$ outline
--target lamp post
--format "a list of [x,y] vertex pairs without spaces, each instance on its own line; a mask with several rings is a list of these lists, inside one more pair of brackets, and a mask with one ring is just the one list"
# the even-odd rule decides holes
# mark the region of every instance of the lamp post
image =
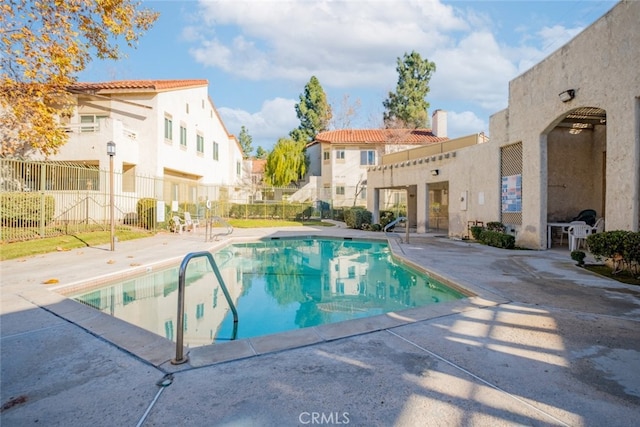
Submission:
[[109,157],[110,163],[110,168],[109,172],[110,180],[110,250],[113,251],[115,250],[115,231],[114,208],[114,174],[113,159],[116,153],[116,144],[112,141],[107,142],[107,153]]

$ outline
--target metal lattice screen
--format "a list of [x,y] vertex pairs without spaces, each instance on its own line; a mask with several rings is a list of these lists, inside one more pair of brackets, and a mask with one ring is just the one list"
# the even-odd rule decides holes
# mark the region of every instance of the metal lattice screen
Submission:
[[522,163],[522,153],[523,151],[521,142],[507,146],[501,148],[501,179],[502,197],[501,222],[507,224],[522,224]]

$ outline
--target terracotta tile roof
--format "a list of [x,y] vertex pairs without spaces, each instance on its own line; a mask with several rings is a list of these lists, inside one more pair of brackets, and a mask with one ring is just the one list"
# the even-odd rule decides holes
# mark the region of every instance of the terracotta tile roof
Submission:
[[92,83],[79,82],[69,87],[69,90],[76,91],[119,91],[123,90],[128,91],[163,91],[175,89],[204,86],[208,86],[208,81],[204,79],[187,79],[185,80],[128,80],[104,82]]
[[263,174],[266,166],[266,160],[264,159],[256,159],[252,160],[252,173],[257,174]]
[[335,130],[322,132],[317,135],[314,142],[328,143],[333,144],[394,144],[413,144],[418,145],[441,142],[450,139],[447,137],[438,137],[434,135],[430,129],[346,129],[342,130]]

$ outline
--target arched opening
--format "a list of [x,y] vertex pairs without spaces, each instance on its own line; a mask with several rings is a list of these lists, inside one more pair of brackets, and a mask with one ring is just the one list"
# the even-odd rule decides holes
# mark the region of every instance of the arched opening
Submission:
[[580,212],[589,209],[596,211],[596,218],[605,217],[606,159],[606,110],[594,107],[582,107],[570,111],[556,121],[547,134],[547,222],[568,222],[578,216]]

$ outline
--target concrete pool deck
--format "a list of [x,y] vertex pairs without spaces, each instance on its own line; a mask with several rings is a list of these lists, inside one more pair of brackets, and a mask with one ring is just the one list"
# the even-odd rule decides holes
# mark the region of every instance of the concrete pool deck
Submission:
[[[471,298],[382,316],[265,337],[190,349],[188,364],[171,365],[175,344],[60,296],[54,289],[126,275],[140,269],[155,268],[165,261],[179,261],[189,252],[214,249],[229,243],[230,237],[205,243],[203,231],[179,235],[167,234],[117,244],[113,253],[105,246],[48,254],[1,262],[0,347],[2,426],[31,424],[77,426],[142,425],[146,426],[209,425],[275,426],[294,425],[414,426],[421,425],[517,425],[626,426],[635,424],[640,407],[640,289],[594,275],[574,265],[566,247],[545,251],[507,251],[430,234],[410,234],[410,244],[391,238],[392,250],[410,262],[422,266],[443,280],[458,284],[476,294]],[[235,229],[232,239],[302,234],[382,238],[384,233],[368,233],[340,228]]]

